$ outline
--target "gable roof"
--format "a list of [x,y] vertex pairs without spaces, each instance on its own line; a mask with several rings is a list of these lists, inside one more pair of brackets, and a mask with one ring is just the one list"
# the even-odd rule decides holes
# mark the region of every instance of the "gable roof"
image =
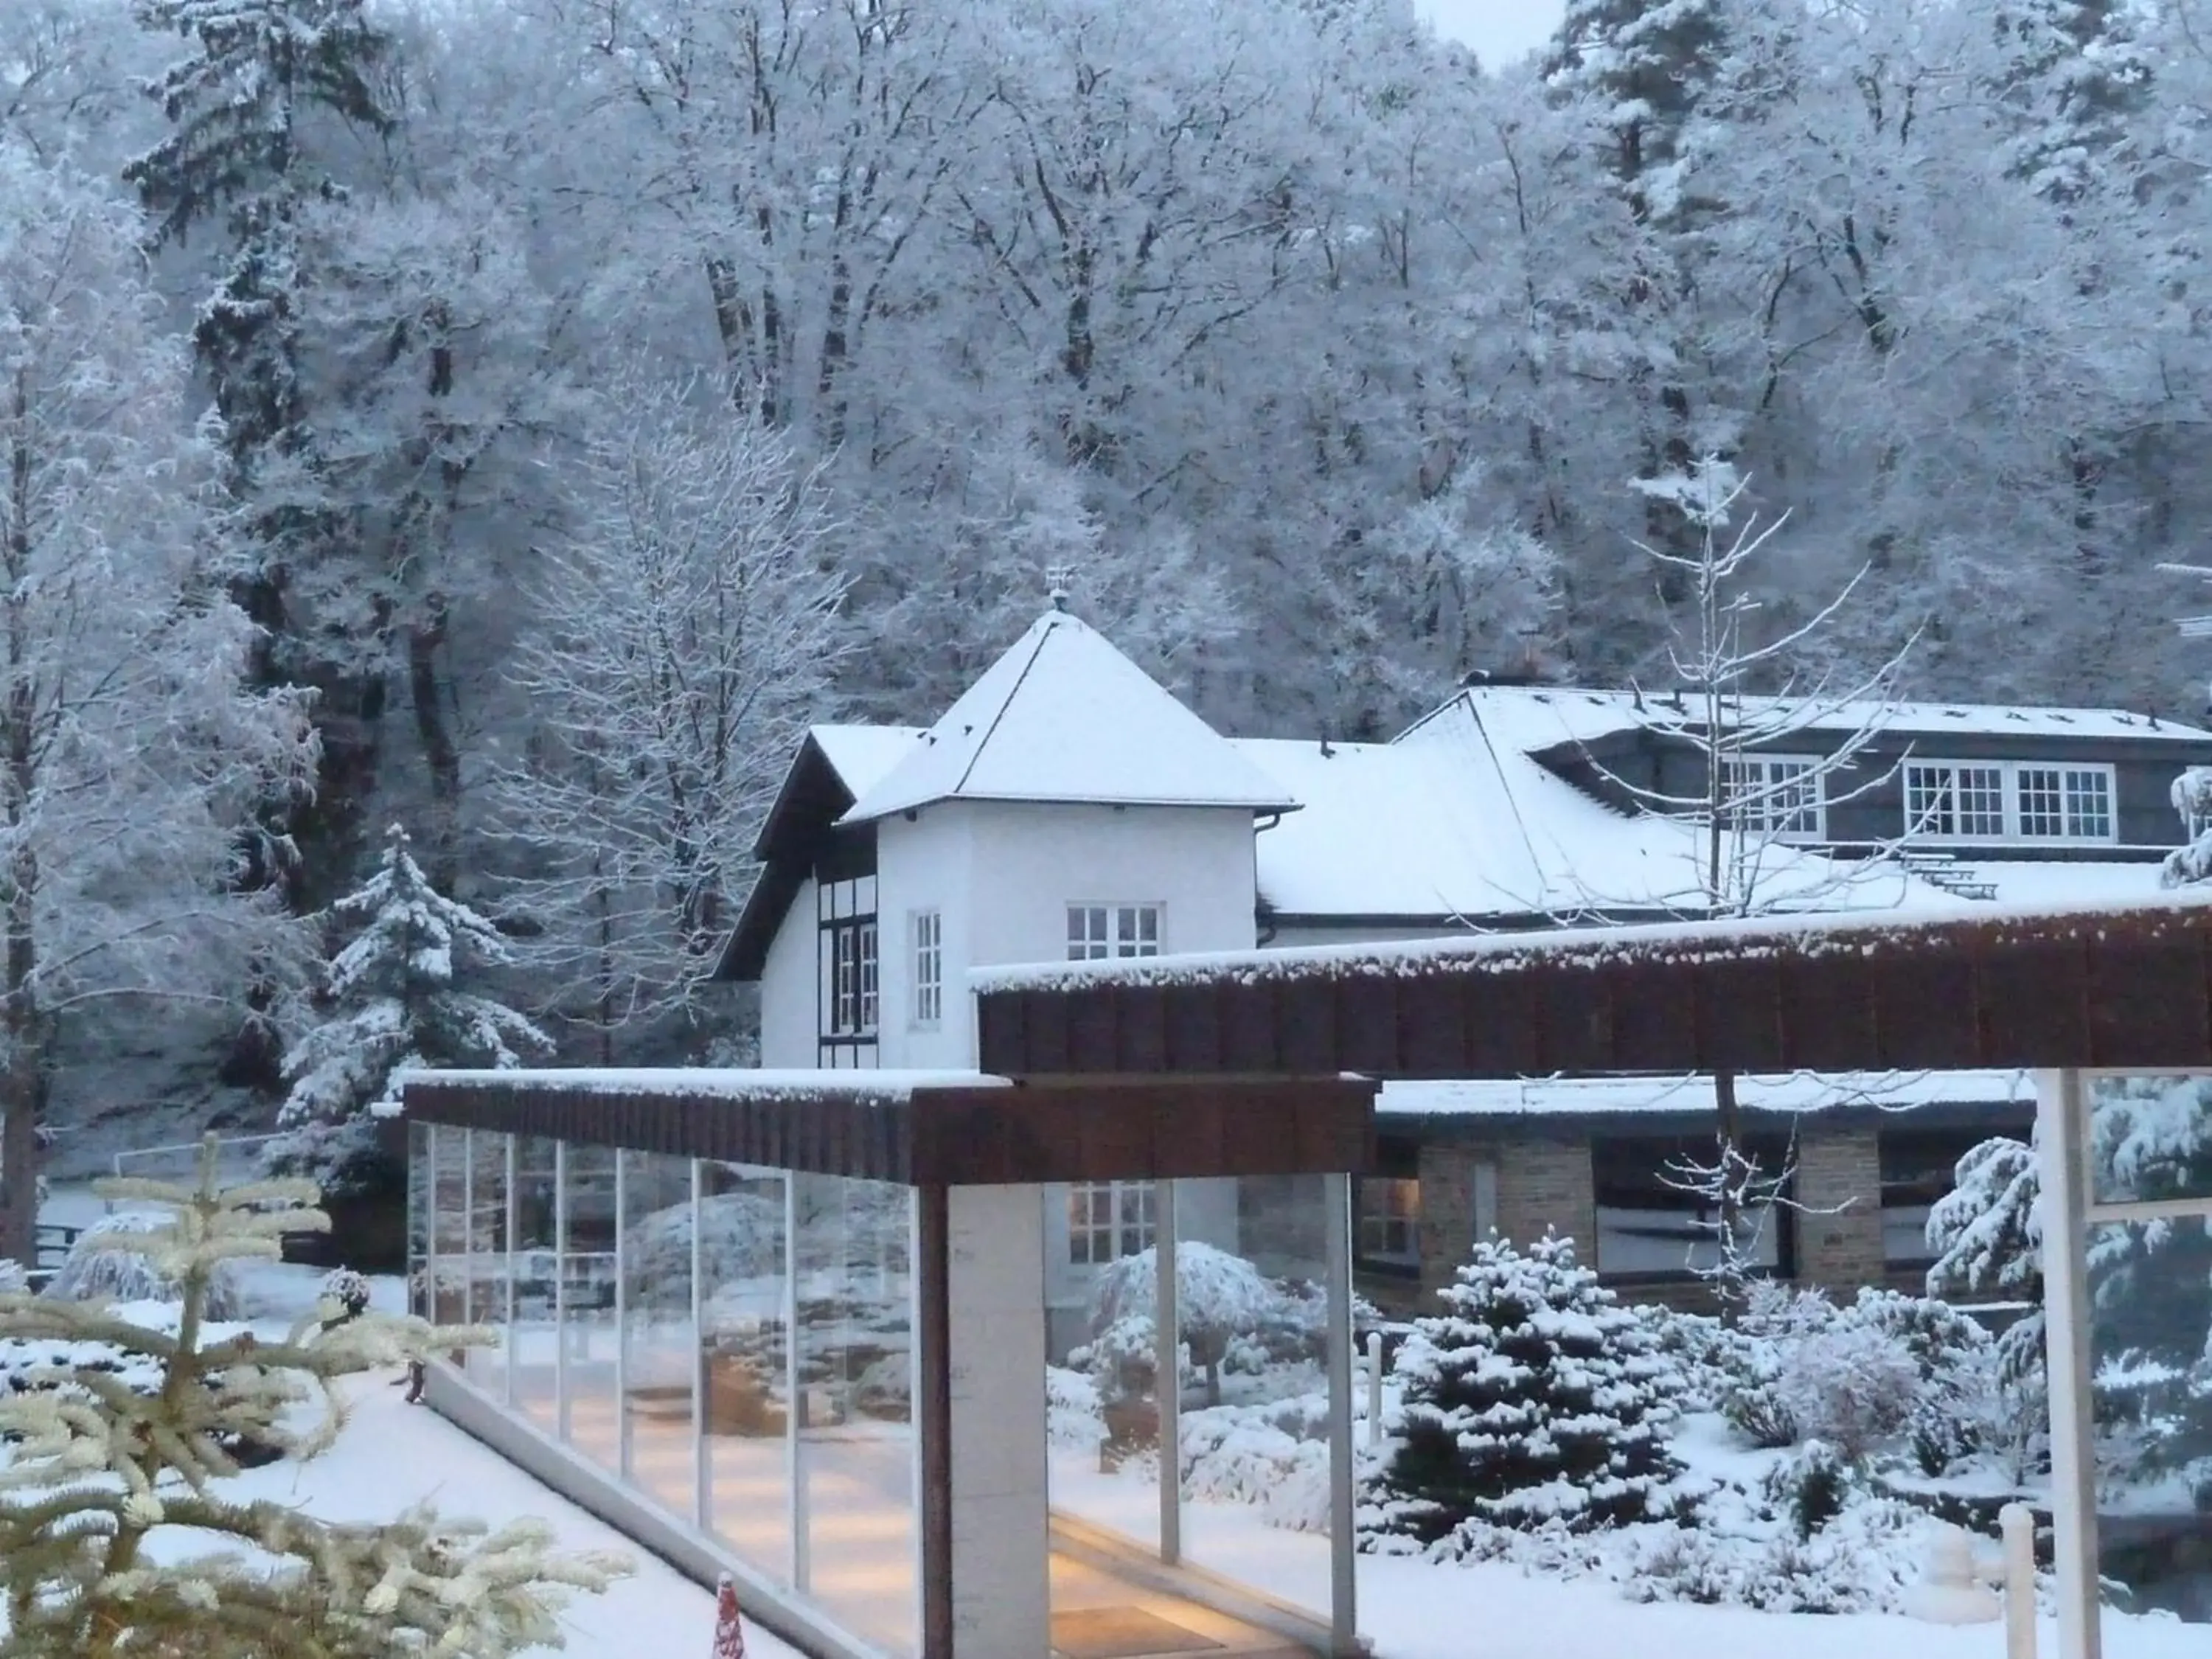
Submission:
[[826,830],[906,754],[919,734],[915,728],[822,724],[810,729],[782,781],[751,852],[761,866],[722,958],[716,977],[749,982],[759,979],[773,939],[808,874],[817,848]]
[[1299,805],[1293,796],[1150,678],[1094,629],[1071,614],[1052,611],[1040,618],[838,820],[850,826],[949,799],[1236,807],[1259,812],[1287,812]]

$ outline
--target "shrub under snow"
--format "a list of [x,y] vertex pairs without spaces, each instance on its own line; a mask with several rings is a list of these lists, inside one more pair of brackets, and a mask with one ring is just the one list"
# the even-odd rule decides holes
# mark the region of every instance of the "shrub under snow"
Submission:
[[[183,1293],[179,1281],[163,1275],[140,1250],[143,1237],[169,1224],[169,1218],[151,1212],[125,1212],[100,1218],[81,1233],[46,1288],[45,1295],[59,1299],[82,1302],[102,1300],[129,1304],[178,1303]],[[205,1316],[220,1322],[242,1317],[241,1297],[235,1273],[225,1264],[212,1271]]]
[[1548,1234],[1523,1255],[1498,1237],[1480,1243],[1443,1295],[1447,1312],[1420,1319],[1397,1368],[1404,1391],[1401,1443],[1378,1480],[1370,1517],[1376,1533],[1435,1546],[1467,1522],[1524,1528],[1559,1522],[1574,1528],[1638,1522],[1672,1513],[1674,1483],[1681,1472],[1665,1440],[1677,1412],[1680,1377],[1645,1322],[1575,1261],[1571,1242]]
[[[1176,1288],[1181,1339],[1191,1365],[1205,1375],[1207,1404],[1220,1405],[1222,1365],[1240,1338],[1253,1338],[1285,1323],[1290,1314],[1284,1291],[1246,1259],[1200,1241],[1180,1240],[1176,1247]],[[1091,1328],[1097,1335],[1092,1352],[1111,1351],[1116,1369],[1099,1372],[1103,1384],[1113,1388],[1125,1354],[1141,1336],[1147,1341],[1154,1316],[1158,1269],[1156,1250],[1151,1248],[1119,1259],[1098,1273],[1091,1293]]]

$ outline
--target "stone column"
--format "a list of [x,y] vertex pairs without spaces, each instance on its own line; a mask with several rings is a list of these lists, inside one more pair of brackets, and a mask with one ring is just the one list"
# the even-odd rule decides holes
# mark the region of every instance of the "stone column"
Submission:
[[1881,1285],[1887,1279],[1881,1200],[1881,1170],[1877,1131],[1872,1127],[1827,1127],[1808,1118],[1802,1126],[1798,1144],[1795,1191],[1801,1210],[1793,1218],[1796,1230],[1796,1277],[1799,1282],[1846,1298],[1862,1285]]

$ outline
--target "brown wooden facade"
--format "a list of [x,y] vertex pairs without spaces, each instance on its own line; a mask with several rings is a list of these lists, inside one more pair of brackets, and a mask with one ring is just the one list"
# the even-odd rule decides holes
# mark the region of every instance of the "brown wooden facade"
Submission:
[[1095,977],[1055,973],[1045,988],[987,988],[979,1000],[979,1042],[983,1066],[1006,1074],[1362,1074],[1381,1078],[1486,1079],[1585,1073],[1961,1069],[1988,1066],[2212,1066],[2212,905],[2189,900],[2125,909],[1902,921],[1876,916],[1732,922],[1489,938],[1364,961],[1354,953],[1257,954],[1217,970],[1170,962]]

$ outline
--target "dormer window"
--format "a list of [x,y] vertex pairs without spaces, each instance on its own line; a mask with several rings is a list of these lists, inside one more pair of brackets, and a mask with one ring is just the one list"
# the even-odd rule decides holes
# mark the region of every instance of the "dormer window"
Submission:
[[1905,768],[1905,832],[1923,841],[2007,842],[2083,844],[2106,843],[2117,841],[2113,769],[2109,763],[1912,760]]
[[1137,903],[1072,903],[1067,909],[1067,955],[1070,961],[1152,957],[1161,954],[1163,906],[1156,902]]
[[1825,829],[1819,762],[1812,757],[1759,754],[1723,757],[1722,763],[1724,797],[1731,823],[1742,831],[1792,842],[1811,842],[1823,839]]

